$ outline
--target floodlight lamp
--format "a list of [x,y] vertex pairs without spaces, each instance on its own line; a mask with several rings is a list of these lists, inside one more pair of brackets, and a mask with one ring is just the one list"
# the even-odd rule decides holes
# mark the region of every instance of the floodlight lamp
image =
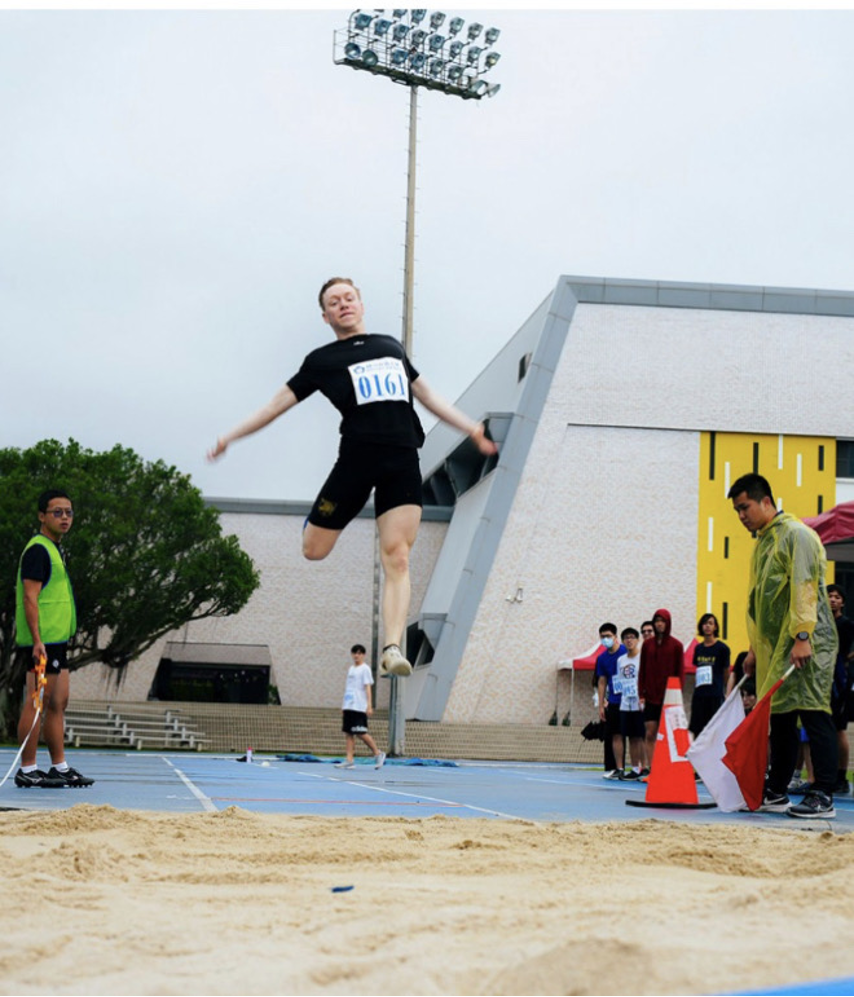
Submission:
[[467,60],[469,65],[475,65],[483,50],[480,46],[470,46],[467,55]]
[[452,60],[458,58],[464,47],[464,43],[460,41],[453,41],[449,47],[449,56]]
[[349,42],[344,49],[345,58],[352,60],[356,60],[360,58],[361,54],[361,49],[359,45],[353,42]]
[[431,14],[430,23],[431,30],[436,31],[443,23],[446,17],[445,13],[438,11]]
[[429,68],[430,74],[435,77],[440,76],[445,66],[445,60],[438,58],[431,60]]
[[394,27],[392,33],[393,37],[396,42],[400,42],[404,40],[410,29],[408,25],[398,23]]
[[452,65],[448,71],[448,78],[453,82],[458,82],[461,78],[463,74],[463,68],[459,65]]
[[446,40],[444,36],[437,34],[435,34],[429,37],[428,46],[431,52],[439,52],[443,46]]
[[367,29],[373,19],[374,15],[360,12],[356,14],[354,24],[356,30],[362,31]]
[[411,44],[415,47],[421,47],[423,44],[427,36],[427,31],[420,29],[413,31],[410,37]]
[[487,30],[485,34],[485,41],[487,45],[491,45],[495,43],[500,35],[500,29],[492,27]]
[[477,38],[483,29],[483,25],[478,22],[474,22],[469,25],[468,32],[468,38],[470,42]]
[[387,34],[392,22],[384,17],[376,21],[374,25],[374,32],[376,36],[383,36]]
[[486,55],[485,62],[486,68],[489,69],[495,66],[501,58],[500,53],[491,52]]
[[413,24],[417,24],[421,22],[425,17],[427,13],[427,9],[412,9],[410,12],[410,18]]
[[448,28],[449,34],[453,36],[459,33],[462,29],[464,25],[464,18],[456,17],[450,20]]
[[426,54],[417,51],[416,53],[412,54],[410,60],[411,69],[418,71],[422,70],[426,62]]
[[377,65],[379,60],[377,54],[372,50],[368,49],[363,53],[362,60],[363,64],[368,68],[372,68]]
[[469,82],[469,90],[476,96],[482,96],[488,89],[488,84],[485,80],[474,78]]
[[491,98],[495,96],[501,88],[501,84],[490,84],[486,92],[486,96]]
[[391,54],[391,61],[394,66],[402,66],[406,61],[409,55],[408,50],[401,48],[394,48]]

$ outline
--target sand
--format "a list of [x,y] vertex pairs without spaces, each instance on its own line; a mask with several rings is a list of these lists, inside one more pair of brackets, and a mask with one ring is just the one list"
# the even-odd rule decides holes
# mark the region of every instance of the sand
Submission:
[[827,830],[677,824],[655,819],[616,824],[538,824],[522,821],[455,819],[338,819],[260,815],[233,808],[214,814],[170,816],[79,804],[63,812],[0,812],[2,860],[0,991],[4,994],[699,994],[778,984],[805,977],[854,975],[854,835],[839,836]]

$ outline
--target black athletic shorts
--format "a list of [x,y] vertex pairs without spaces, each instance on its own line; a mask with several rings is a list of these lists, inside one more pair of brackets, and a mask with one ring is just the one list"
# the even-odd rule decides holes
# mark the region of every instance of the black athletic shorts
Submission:
[[374,489],[375,516],[380,516],[391,509],[405,505],[422,506],[422,482],[417,450],[410,447],[357,443],[341,440],[338,459],[312,507],[308,520],[312,525],[341,531],[364,507]]
[[642,710],[626,710],[620,712],[620,727],[622,735],[629,738],[645,738],[645,728]]
[[[67,651],[67,643],[45,644],[47,659],[45,675],[55,675],[68,668]],[[30,672],[36,668],[33,658],[33,650],[31,646],[18,648],[19,666]]]
[[644,723],[652,721],[658,724],[660,722],[663,704],[655,704],[647,702],[644,706],[643,713]]
[[347,734],[363,734],[368,732],[368,725],[367,716],[365,712],[350,710],[343,710],[342,725],[342,731]]

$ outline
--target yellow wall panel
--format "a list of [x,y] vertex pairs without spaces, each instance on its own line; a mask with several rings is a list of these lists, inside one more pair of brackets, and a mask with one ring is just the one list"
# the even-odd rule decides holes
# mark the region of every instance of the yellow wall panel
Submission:
[[[698,527],[697,588],[697,617],[708,611],[715,613],[722,625],[721,637],[729,644],[734,656],[748,647],[745,617],[748,570],[754,539],[741,525],[726,495],[732,483],[743,474],[753,472],[763,475],[769,482],[778,506],[799,517],[813,516],[835,505],[836,479],[836,442],[833,438],[704,432],[700,436],[700,469]],[[832,578],[832,564],[827,579]]]

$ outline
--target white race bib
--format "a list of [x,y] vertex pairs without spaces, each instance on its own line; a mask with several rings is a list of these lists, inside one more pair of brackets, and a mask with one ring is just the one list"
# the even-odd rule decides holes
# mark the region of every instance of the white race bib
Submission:
[[702,665],[697,667],[695,681],[695,687],[703,686],[712,684],[712,665]]
[[409,383],[403,363],[399,358],[386,357],[353,364],[348,368],[353,384],[356,402],[359,405],[388,401],[409,401]]

